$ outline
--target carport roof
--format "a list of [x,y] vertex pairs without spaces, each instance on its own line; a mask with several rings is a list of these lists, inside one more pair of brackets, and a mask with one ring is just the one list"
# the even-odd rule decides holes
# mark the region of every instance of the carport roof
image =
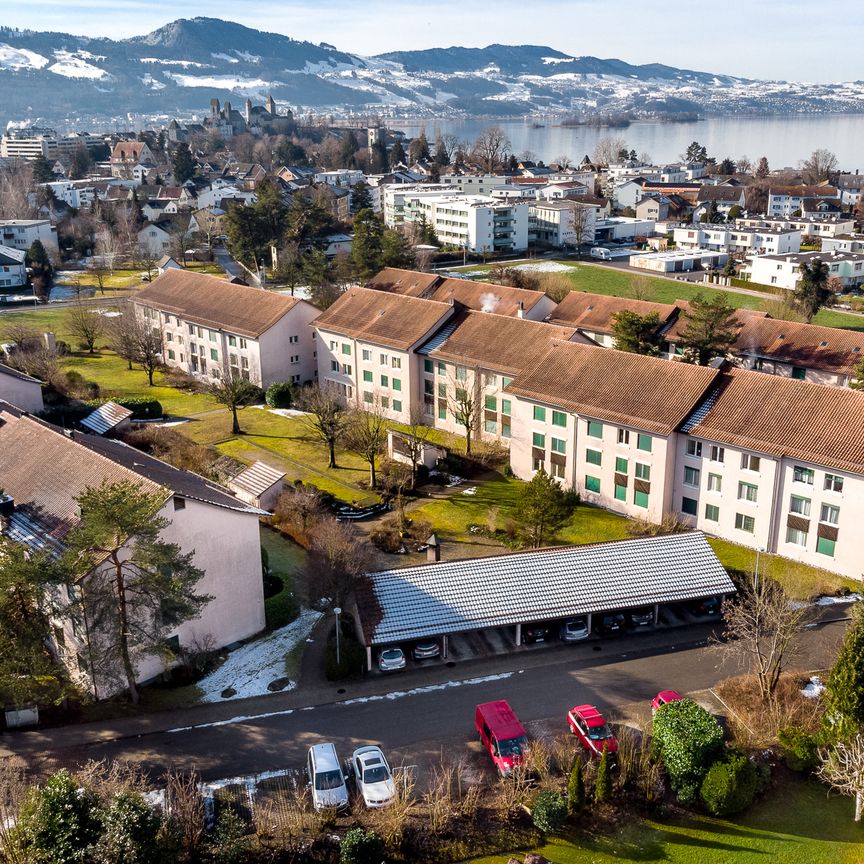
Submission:
[[364,588],[359,591],[358,607],[367,644],[378,645],[448,634],[646,605],[661,604],[735,592],[733,584],[701,532],[687,533],[540,550],[369,573]]

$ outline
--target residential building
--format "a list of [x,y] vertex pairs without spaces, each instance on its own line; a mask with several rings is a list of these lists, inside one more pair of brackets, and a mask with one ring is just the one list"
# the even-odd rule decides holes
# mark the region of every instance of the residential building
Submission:
[[167,365],[210,381],[230,376],[242,377],[263,388],[275,382],[289,382],[300,385],[314,381],[317,371],[316,343],[314,333],[308,325],[318,316],[318,310],[305,300],[264,290],[229,283],[224,279],[172,268],[164,272],[134,296],[133,306],[144,321],[162,333],[164,361]]
[[845,207],[850,208],[857,206],[861,199],[862,191],[864,188],[864,175],[860,174],[856,170],[856,174],[841,174],[836,177],[836,187],[838,190],[841,204]]
[[594,242],[599,244],[606,243],[616,243],[633,242],[638,237],[646,237],[654,233],[655,223],[649,219],[643,219],[623,217],[610,217],[596,220],[594,226]]
[[5,290],[17,288],[27,285],[28,278],[26,264],[26,250],[0,245],[0,290]]
[[59,250],[56,227],[47,219],[41,220],[0,220],[0,245],[27,252],[34,241],[39,240],[49,255],[59,255]]
[[499,175],[485,174],[481,175],[463,174],[446,174],[440,178],[439,185],[444,186],[449,191],[458,190],[461,194],[484,195],[489,195],[494,191],[503,188],[513,186],[513,178],[507,175]]
[[710,251],[699,249],[690,249],[633,254],[629,260],[629,267],[663,273],[682,272],[688,272],[696,270],[709,270],[722,268],[728,261],[728,253]]
[[739,228],[734,226],[701,224],[673,229],[673,236],[676,246],[682,249],[706,249],[712,251],[721,251],[730,254],[782,254],[799,252],[801,243],[801,231],[781,228]]
[[826,184],[811,186],[803,184],[796,186],[774,186],[769,189],[766,210],[766,215],[770,217],[788,217],[801,215],[808,199],[821,200],[835,198],[839,201],[839,193],[837,189]]
[[752,282],[764,285],[773,285],[793,291],[801,277],[800,268],[802,264],[812,265],[816,261],[822,261],[828,266],[831,277],[838,279],[844,288],[856,288],[864,282],[864,254],[860,253],[832,251],[834,252],[804,252],[796,254],[759,255],[752,258],[746,269]]
[[850,216],[838,215],[822,218],[817,218],[809,215],[793,217],[768,217],[746,218],[736,220],[736,227],[783,229],[799,230],[803,237],[818,238],[831,238],[853,232],[855,227],[855,219]]
[[528,239],[530,243],[537,243],[558,248],[570,247],[594,243],[598,209],[595,205],[583,204],[575,200],[552,200],[540,199],[528,204]]
[[860,233],[845,233],[829,237],[822,237],[821,244],[821,252],[841,252],[864,253],[864,234]]
[[0,401],[8,403],[29,414],[38,414],[44,411],[44,405],[42,391],[42,382],[38,379],[24,373],[5,364],[0,363]]
[[[87,489],[106,483],[128,482],[147,492],[159,494],[163,503],[158,514],[169,522],[159,535],[163,541],[177,544],[183,553],[194,553],[193,563],[205,573],[195,590],[212,598],[195,618],[176,626],[165,644],[175,653],[198,650],[202,644],[218,649],[255,635],[265,627],[259,528],[259,518],[265,512],[242,502],[218,485],[188,471],[179,470],[117,440],[62,429],[36,419],[7,404],[0,404],[0,476],[12,509],[3,520],[3,533],[8,540],[55,553],[62,550],[68,534],[80,520],[77,498]],[[75,680],[98,699],[108,698],[120,689],[116,677],[93,672],[87,647],[99,640],[98,623],[58,614],[53,621],[53,650]],[[137,681],[150,681],[170,666],[162,655],[148,655],[137,660]],[[75,586],[60,586],[52,599],[62,608],[76,592]],[[98,578],[99,567],[86,579]]]
[[696,198],[696,207],[693,213],[693,220],[698,221],[705,215],[714,211],[724,218],[728,218],[732,208],[737,207],[739,212],[745,207],[745,192],[744,187],[716,185],[703,185],[698,192]]
[[124,178],[131,177],[135,168],[139,166],[155,166],[155,160],[152,152],[144,141],[124,140],[115,144],[110,157],[111,173],[113,177]]

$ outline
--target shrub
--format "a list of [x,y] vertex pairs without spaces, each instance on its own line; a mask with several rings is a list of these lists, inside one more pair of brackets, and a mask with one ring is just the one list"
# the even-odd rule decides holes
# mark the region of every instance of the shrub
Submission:
[[160,853],[158,839],[161,823],[160,815],[138,793],[124,792],[114,797],[104,814],[102,833],[95,858],[102,864],[148,864],[159,859]]
[[247,836],[247,824],[239,814],[229,807],[224,807],[219,810],[212,836],[209,843],[211,853],[214,864],[234,864],[245,859],[251,841]]
[[335,632],[328,640],[325,658],[325,675],[328,680],[333,681],[359,678],[365,670],[366,656],[365,649],[356,640],[345,635],[343,630],[340,646],[340,662],[337,664],[336,651],[336,643]]
[[293,386],[288,382],[274,382],[267,387],[265,399],[266,403],[270,408],[281,409],[289,408],[293,401]]
[[612,767],[607,746],[605,743],[599,764],[595,784],[594,796],[597,803],[602,803],[609,800],[612,795],[613,782],[612,773]]
[[702,800],[709,812],[716,816],[725,816],[740,812],[748,807],[752,802],[756,791],[757,781],[757,771],[755,766],[744,754],[737,751],[731,751],[725,760],[716,762],[710,767],[702,783],[700,792]]
[[545,833],[550,833],[559,829],[567,818],[567,803],[562,793],[551,791],[544,791],[539,794],[532,811],[532,819],[535,826]]
[[132,397],[115,400],[122,406],[132,411],[132,419],[159,419],[163,417],[163,408],[160,402],[155,399],[149,399],[145,397]]
[[665,704],[655,715],[653,725],[655,751],[663,761],[672,787],[681,802],[688,803],[695,799],[705,774],[723,748],[723,731],[716,719],[707,711],[689,698]]
[[349,830],[341,842],[339,856],[340,864],[380,864],[384,856],[384,844],[375,832],[361,827],[356,827]]
[[810,772],[816,765],[818,761],[818,740],[816,736],[799,727],[787,726],[778,731],[778,741],[783,748],[786,764],[791,770],[801,772]]
[[577,758],[574,763],[568,783],[567,796],[567,812],[569,816],[574,816],[579,814],[583,810],[585,803],[585,788],[583,774],[582,762],[581,758]]

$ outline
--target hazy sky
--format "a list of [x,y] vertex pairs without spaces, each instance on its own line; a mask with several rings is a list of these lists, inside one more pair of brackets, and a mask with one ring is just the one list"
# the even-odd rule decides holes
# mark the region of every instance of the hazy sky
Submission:
[[345,51],[369,55],[397,49],[527,43],[550,46],[571,54],[615,57],[634,63],[659,62],[680,67],[750,77],[823,82],[864,79],[861,57],[864,28],[861,0],[728,0],[716,5],[673,2],[650,4],[628,0],[522,0],[423,0],[318,0],[304,3],[293,0],[190,0],[184,3],[165,0],[0,0],[0,25],[117,38],[143,34],[179,17],[216,16],[312,42],[326,41]]

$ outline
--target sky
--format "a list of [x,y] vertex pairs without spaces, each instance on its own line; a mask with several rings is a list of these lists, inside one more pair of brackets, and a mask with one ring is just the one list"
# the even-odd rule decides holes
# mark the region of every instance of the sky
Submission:
[[371,55],[388,51],[453,46],[480,47],[497,42],[505,44],[528,43],[552,47],[569,54],[617,58],[633,63],[658,62],[677,67],[754,78],[825,82],[864,79],[860,50],[864,37],[864,17],[859,0],[725,0],[720,4],[697,4],[675,0],[650,5],[641,0],[534,0],[530,3],[513,0],[361,0],[318,0],[304,3],[293,0],[188,0],[180,5],[175,0],[0,0],[0,25],[115,38],[142,35],[180,17],[217,17],[315,43],[324,41],[352,54]]

